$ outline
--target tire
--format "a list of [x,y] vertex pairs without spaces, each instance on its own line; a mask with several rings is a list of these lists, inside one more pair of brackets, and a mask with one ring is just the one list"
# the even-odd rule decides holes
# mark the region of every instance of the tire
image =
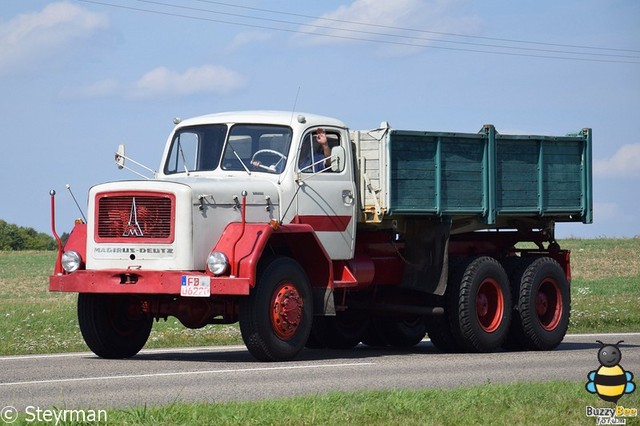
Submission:
[[523,272],[519,285],[519,289],[513,318],[511,335],[526,349],[539,350],[550,350],[556,348],[563,339],[568,329],[570,313],[570,289],[564,272],[560,265],[554,259],[547,257],[540,257],[531,263]]
[[513,309],[510,329],[506,339],[503,343],[503,348],[510,351],[526,350],[526,348],[522,345],[521,340],[517,335],[521,334],[514,325],[517,314],[517,303],[519,296],[520,283],[524,272],[527,268],[536,258],[530,257],[509,256],[501,261],[502,265],[506,272],[509,279]]
[[472,260],[467,258],[457,257],[450,257],[448,269],[449,273],[447,283],[447,289],[444,296],[438,297],[433,301],[434,305],[446,307],[443,315],[428,317],[426,323],[427,333],[432,344],[441,352],[450,353],[460,352],[462,348],[454,338],[452,330],[452,324],[456,322],[449,318],[454,314],[458,315],[452,307],[454,304],[451,299],[458,300],[458,294],[456,292],[459,287],[463,272]]
[[383,317],[377,318],[377,327],[387,343],[394,347],[406,348],[414,346],[421,342],[427,333],[425,317],[417,315],[411,319],[399,320],[395,320],[391,318],[385,318]]
[[309,337],[313,318],[313,304],[311,288],[306,274],[299,264],[289,257],[279,256],[272,259],[260,267],[256,285],[250,295],[240,301],[239,323],[243,340],[249,351],[259,361],[285,361],[293,359],[304,347]]
[[101,294],[81,293],[78,297],[78,321],[82,336],[90,350],[100,357],[110,359],[118,359],[131,357],[137,354],[145,345],[152,327],[152,318],[147,318],[140,310],[136,299],[131,297]]
[[[312,332],[310,333],[306,343],[305,342],[305,347],[311,349],[321,349],[325,348],[324,344],[317,339],[314,335],[313,330],[313,325],[312,327]],[[315,323],[315,319],[314,317],[314,321]]]
[[388,345],[388,343],[385,337],[380,330],[379,323],[382,320],[377,316],[370,316],[367,326],[363,334],[362,339],[362,343],[368,346],[375,347],[384,347]]
[[363,338],[368,325],[366,318],[362,314],[345,311],[347,312],[337,312],[335,316],[315,316],[312,329],[313,340],[320,343],[323,347],[331,349],[350,349],[358,345]]
[[446,317],[441,316],[439,317],[432,317],[427,320],[427,333],[432,344],[439,350],[446,353],[453,353],[458,352],[462,349],[453,337],[450,327],[450,325]]
[[486,256],[476,258],[465,267],[460,267],[457,272],[462,274],[460,279],[454,279],[448,296],[449,308],[448,318],[450,322],[451,332],[456,343],[462,350],[474,352],[490,352],[496,350],[502,345],[508,334],[512,309],[508,278],[504,269],[497,260],[491,257]]

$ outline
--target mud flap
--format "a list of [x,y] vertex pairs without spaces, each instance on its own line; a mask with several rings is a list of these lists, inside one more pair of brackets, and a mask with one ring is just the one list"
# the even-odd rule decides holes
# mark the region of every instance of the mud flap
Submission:
[[313,287],[312,291],[313,295],[314,305],[314,310],[315,316],[335,316],[336,314],[334,299],[333,289],[326,287]]

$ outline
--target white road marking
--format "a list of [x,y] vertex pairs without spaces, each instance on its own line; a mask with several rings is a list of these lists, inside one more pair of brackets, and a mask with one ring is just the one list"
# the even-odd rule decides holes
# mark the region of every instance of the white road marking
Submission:
[[0,383],[0,387],[7,386],[21,385],[44,384],[64,383],[90,381],[128,379],[159,377],[182,376],[210,374],[217,374],[264,371],[316,369],[321,368],[338,368],[376,365],[372,362],[364,362],[362,363],[322,364],[318,365],[302,365],[290,366],[232,369],[179,372],[157,373],[131,375],[111,376],[102,376],[78,378],[55,379],[4,383]]
[[[165,353],[186,353],[209,352],[225,352],[237,350],[246,350],[246,346],[242,345],[226,345],[224,346],[194,347],[151,349],[143,350],[138,353],[138,355],[149,355]],[[0,361],[39,359],[53,358],[76,357],[98,357],[91,352],[73,352],[71,353],[39,354],[29,355],[17,355],[1,356]]]

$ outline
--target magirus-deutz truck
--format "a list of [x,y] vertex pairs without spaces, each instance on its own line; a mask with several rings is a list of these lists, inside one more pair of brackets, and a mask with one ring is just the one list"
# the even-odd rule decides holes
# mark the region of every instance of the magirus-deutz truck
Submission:
[[[58,239],[58,255],[49,284],[50,291],[78,293],[77,309],[80,330],[88,347],[101,358],[133,357],[146,344],[153,322],[173,316],[189,329],[237,322],[248,351],[260,361],[292,360],[304,348],[351,348],[359,344],[402,347],[414,346],[427,337],[441,351],[488,352],[508,348],[551,350],[561,342],[570,323],[570,252],[561,248],[555,238],[555,226],[564,222],[592,223],[591,129],[562,136],[512,135],[498,133],[493,125],[484,125],[478,133],[395,130],[386,122],[370,131],[350,131],[342,121],[324,116],[290,112],[258,111],[211,114],[174,122],[158,169],[141,178],[93,185],[88,194],[87,220],[77,220],[63,248],[55,229],[55,190],[51,193],[53,235]],[[114,156],[119,168],[131,168],[131,162],[121,146]]]

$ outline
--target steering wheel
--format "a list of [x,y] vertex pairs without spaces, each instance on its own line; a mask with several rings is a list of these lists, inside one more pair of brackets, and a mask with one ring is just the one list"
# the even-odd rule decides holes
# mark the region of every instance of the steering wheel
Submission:
[[288,159],[285,155],[278,151],[270,149],[262,149],[255,152],[251,158],[250,163],[254,164],[255,160],[258,155],[267,154],[274,155],[281,158],[275,163],[269,166],[266,166],[262,164],[257,164],[257,167],[259,167],[269,171],[276,172],[278,166],[283,160],[285,161]]

